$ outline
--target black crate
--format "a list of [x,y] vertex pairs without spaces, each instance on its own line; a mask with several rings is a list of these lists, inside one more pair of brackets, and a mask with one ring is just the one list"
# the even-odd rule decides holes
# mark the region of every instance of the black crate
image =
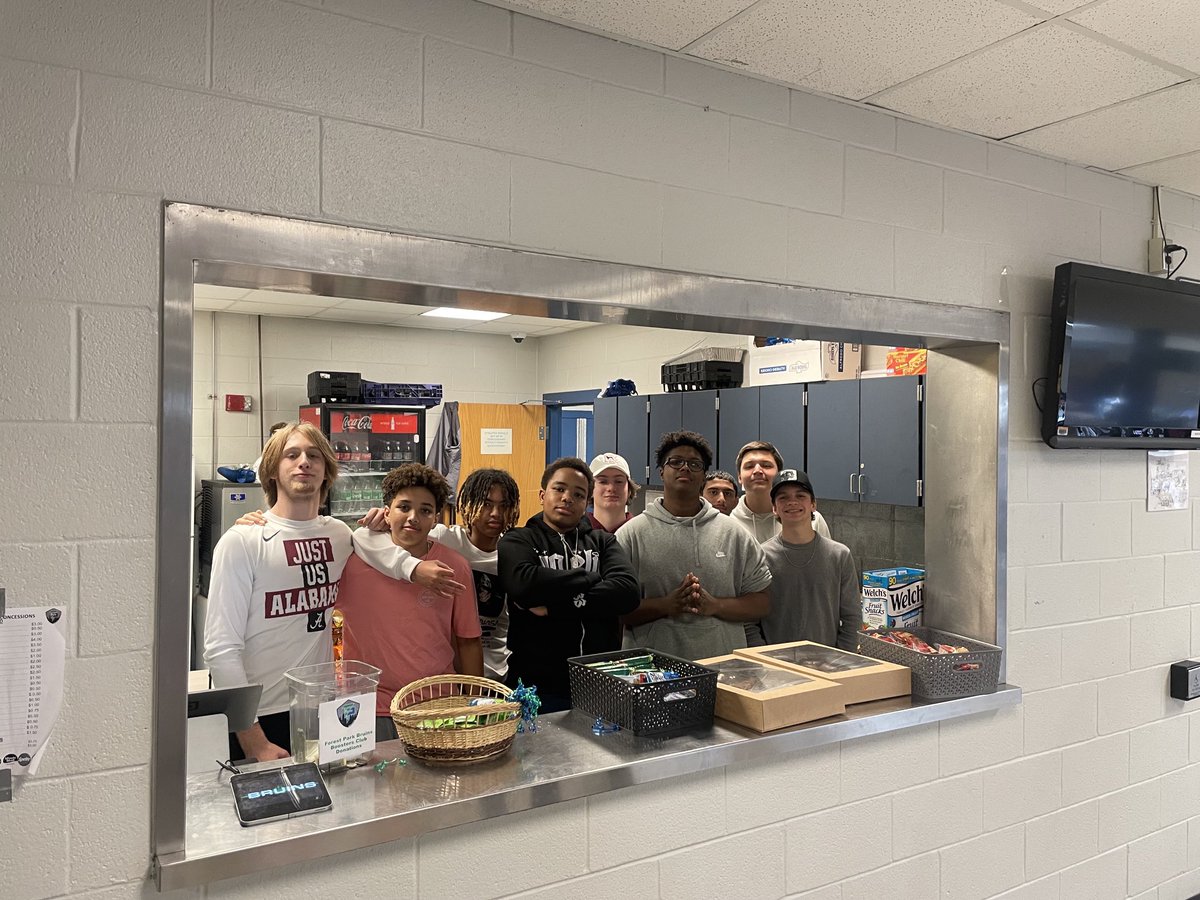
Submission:
[[667,392],[729,388],[741,387],[743,380],[743,363],[711,360],[707,361],[663,365],[661,369],[662,385]]
[[[568,659],[572,707],[617,724],[636,735],[668,735],[712,726],[714,716],[718,672],[714,669],[647,648],[640,648],[595,654]],[[588,663],[622,659],[651,654],[656,667],[677,672],[682,677],[672,681],[634,684],[588,667]],[[675,694],[688,695],[678,699],[666,699]]]
[[443,397],[443,388],[441,384],[391,383],[381,383],[365,380],[361,381],[361,394],[362,402],[370,404],[387,404],[431,407],[441,404]]
[[307,379],[308,398],[310,403],[335,402],[359,402],[361,389],[361,374],[357,372],[318,372],[310,372]]

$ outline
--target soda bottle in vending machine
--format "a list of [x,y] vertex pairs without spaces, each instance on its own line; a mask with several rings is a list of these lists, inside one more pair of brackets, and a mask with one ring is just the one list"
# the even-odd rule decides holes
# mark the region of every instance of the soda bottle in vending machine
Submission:
[[340,466],[348,471],[349,468],[348,464],[350,461],[350,447],[345,441],[339,440],[334,442],[333,447],[336,459]]

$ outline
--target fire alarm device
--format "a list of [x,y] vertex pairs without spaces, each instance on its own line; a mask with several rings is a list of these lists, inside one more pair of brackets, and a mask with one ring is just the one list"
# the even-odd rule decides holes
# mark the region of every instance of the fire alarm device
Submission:
[[1190,700],[1200,697],[1200,662],[1189,660],[1173,663],[1170,668],[1170,696],[1175,699]]
[[252,397],[248,395],[227,394],[225,397],[225,410],[231,412],[248,412],[252,410]]

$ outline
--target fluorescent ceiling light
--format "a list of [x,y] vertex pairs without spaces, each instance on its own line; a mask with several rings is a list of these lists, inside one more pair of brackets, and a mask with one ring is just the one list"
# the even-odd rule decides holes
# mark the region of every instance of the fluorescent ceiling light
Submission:
[[509,315],[505,313],[462,308],[440,307],[421,313],[421,316],[456,319],[483,321],[487,321],[505,317]]

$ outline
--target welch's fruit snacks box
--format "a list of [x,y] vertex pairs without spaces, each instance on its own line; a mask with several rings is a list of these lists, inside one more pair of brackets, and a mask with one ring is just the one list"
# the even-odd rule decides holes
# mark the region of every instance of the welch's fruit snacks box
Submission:
[[903,628],[922,625],[923,596],[925,569],[910,567],[896,567],[887,569],[867,570],[862,573],[863,629],[889,627]]

